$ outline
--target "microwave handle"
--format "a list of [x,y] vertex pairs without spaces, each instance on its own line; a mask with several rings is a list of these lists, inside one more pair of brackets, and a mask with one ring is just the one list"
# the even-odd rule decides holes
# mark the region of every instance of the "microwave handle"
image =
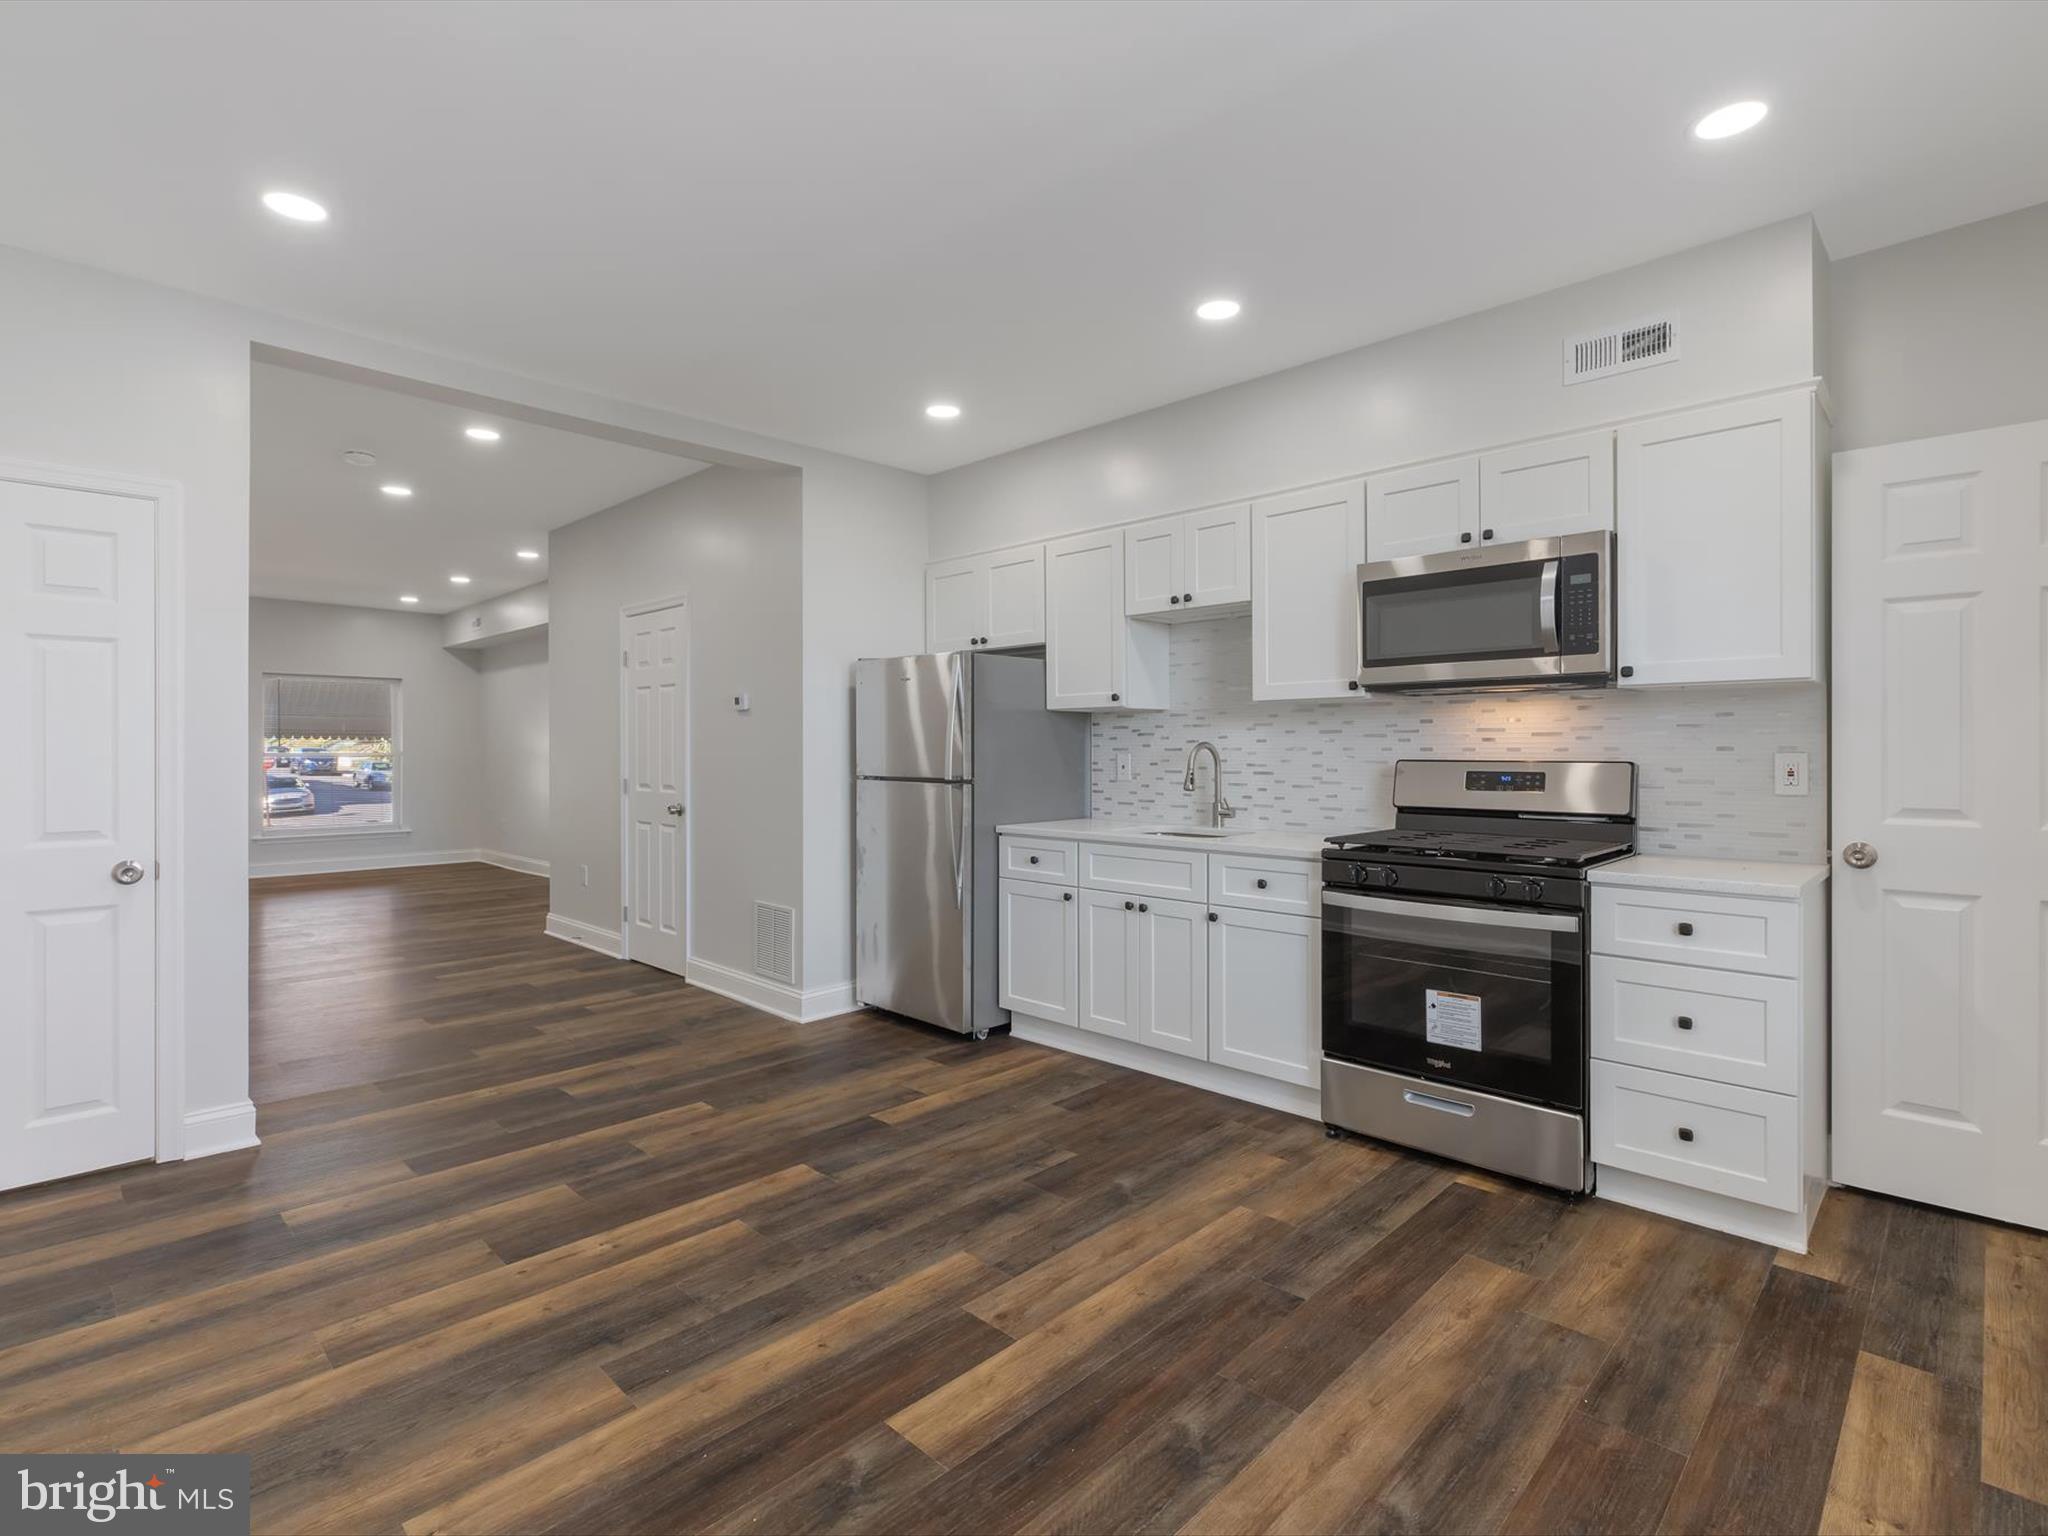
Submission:
[[1546,654],[1559,654],[1561,649],[1557,625],[1557,595],[1562,561],[1558,557],[1544,561],[1539,587],[1538,610],[1539,624],[1544,638]]

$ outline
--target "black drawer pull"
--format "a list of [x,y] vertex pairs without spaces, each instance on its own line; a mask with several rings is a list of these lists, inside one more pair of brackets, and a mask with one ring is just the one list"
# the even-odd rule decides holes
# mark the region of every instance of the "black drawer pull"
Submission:
[[1678,1016],[1675,1021],[1678,1028],[1682,1030],[1689,1031],[1694,1028],[1694,1019],[1689,1016]]
[[1681,921],[1676,926],[1677,934],[1682,937],[1689,937],[1694,935],[1694,925],[1690,922]]
[[1135,903],[1128,900],[1123,903],[1125,911],[1130,911],[1135,909]]
[[1358,691],[1362,685],[1356,680],[1350,680],[1348,684],[1349,689],[1353,691]]
[[1120,702],[1120,694],[1113,692],[1110,696],[1111,702]]
[[1070,891],[1063,893],[1063,900],[1071,902],[1073,899],[1073,893]]
[[1039,864],[1040,860],[1038,855],[1031,855],[1029,858],[1029,863],[1034,866]]
[[1258,878],[1256,881],[1256,888],[1262,890],[1268,888],[1268,881],[1264,878]]
[[1482,536],[1483,540],[1491,541],[1494,537],[1494,530],[1490,529],[1483,529]]
[[1193,593],[1184,594],[1184,602],[1193,603]]
[[1181,598],[1177,595],[1170,596],[1170,604],[1177,605],[1181,602]]
[[1137,910],[1141,913],[1149,912],[1149,908],[1145,903],[1140,903]]
[[1678,1127],[1677,1134],[1679,1140],[1689,1143],[1694,1140],[1694,1133],[1692,1129],[1688,1127]]
[[1471,532],[1467,531],[1460,534],[1460,544],[1466,544],[1471,542],[1472,538]]
[[1213,911],[1207,914],[1208,921],[1213,923],[1219,921],[1219,915]]

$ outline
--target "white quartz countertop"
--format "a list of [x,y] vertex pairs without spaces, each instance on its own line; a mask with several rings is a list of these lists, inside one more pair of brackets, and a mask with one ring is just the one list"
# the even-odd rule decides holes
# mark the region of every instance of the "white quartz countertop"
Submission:
[[1677,857],[1636,855],[1595,867],[1588,876],[1592,884],[1651,887],[1722,895],[1793,899],[1829,877],[1827,864],[1699,859]]
[[1192,829],[1182,825],[1148,821],[1127,821],[1108,818],[1083,818],[1043,822],[1001,825],[998,834],[1080,840],[1156,848],[1167,847],[1204,852],[1246,855],[1314,861],[1320,859],[1325,842],[1322,834],[1303,831],[1230,828],[1224,837],[1159,836],[1163,831]]

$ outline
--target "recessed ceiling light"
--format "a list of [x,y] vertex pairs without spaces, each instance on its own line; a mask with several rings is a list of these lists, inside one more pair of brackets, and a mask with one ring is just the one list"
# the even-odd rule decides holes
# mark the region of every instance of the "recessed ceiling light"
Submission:
[[409,498],[414,494],[411,486],[395,483],[388,483],[380,487],[382,493],[389,497],[400,498]]
[[325,207],[312,199],[290,191],[274,190],[262,194],[263,205],[278,216],[297,222],[308,223],[323,223],[330,217]]
[[344,463],[352,467],[374,467],[377,461],[374,453],[367,450],[354,449],[342,451],[341,458]]
[[500,440],[502,434],[497,429],[480,425],[473,425],[465,429],[465,434],[468,438],[480,442],[495,442]]
[[451,574],[449,580],[451,584],[460,585],[465,585],[470,584],[471,578],[465,574]]
[[1226,298],[1215,298],[1197,305],[1195,312],[1197,317],[1205,321],[1223,321],[1235,318],[1241,311],[1241,305],[1237,300]]
[[956,404],[945,402],[934,402],[926,406],[925,413],[929,418],[936,420],[952,420],[961,416],[961,408]]
[[417,595],[409,594],[402,594],[398,600],[403,604],[417,604],[420,600]]
[[518,559],[526,561],[535,561],[541,559],[541,552],[528,549],[521,549],[515,552]]
[[1738,135],[1754,127],[1764,119],[1769,110],[1767,104],[1758,100],[1745,100],[1729,104],[1708,113],[1697,121],[1692,130],[1695,137],[1704,140],[1718,140]]

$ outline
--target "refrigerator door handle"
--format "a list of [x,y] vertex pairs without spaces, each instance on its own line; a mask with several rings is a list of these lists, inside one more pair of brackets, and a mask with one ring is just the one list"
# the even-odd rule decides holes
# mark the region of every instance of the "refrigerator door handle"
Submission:
[[960,653],[954,652],[951,657],[952,706],[948,714],[948,740],[944,763],[946,775],[953,778],[964,779],[969,777],[966,764],[958,759],[964,750],[966,694],[964,666]]
[[956,792],[952,797],[955,802],[955,812],[951,820],[956,908],[965,910],[966,836],[966,813],[967,797],[964,792]]

